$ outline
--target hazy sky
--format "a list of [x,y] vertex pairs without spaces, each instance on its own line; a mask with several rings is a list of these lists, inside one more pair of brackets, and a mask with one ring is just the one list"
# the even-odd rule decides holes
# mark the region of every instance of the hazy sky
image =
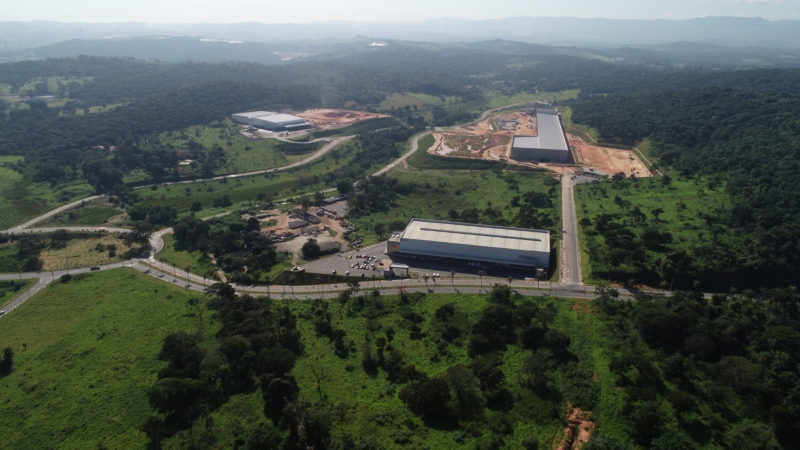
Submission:
[[412,21],[442,17],[476,19],[527,16],[538,17],[593,17],[616,18],[679,19],[710,16],[732,16],[763,17],[771,20],[800,19],[800,0],[523,0],[259,0],[3,0],[0,9],[0,21],[23,20],[48,20],[66,22],[140,22],[163,23],[194,22],[306,22],[340,20],[367,21]]

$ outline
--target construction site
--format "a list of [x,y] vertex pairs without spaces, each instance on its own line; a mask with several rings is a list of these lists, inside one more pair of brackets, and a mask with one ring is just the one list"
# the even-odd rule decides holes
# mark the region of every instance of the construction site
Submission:
[[633,151],[586,144],[580,137],[564,132],[571,154],[568,162],[524,159],[514,159],[521,152],[512,152],[512,145],[516,141],[539,138],[537,115],[527,108],[520,111],[498,114],[452,131],[433,133],[434,143],[427,151],[432,154],[448,157],[502,161],[514,164],[543,168],[562,174],[571,174],[582,169],[588,172],[611,175],[621,172],[627,176],[644,177],[652,176],[650,172]]
[[333,129],[338,128],[367,120],[389,116],[381,114],[360,111],[356,111],[340,109],[329,109],[315,108],[294,114],[299,117],[303,118],[312,123],[314,127],[322,129]]

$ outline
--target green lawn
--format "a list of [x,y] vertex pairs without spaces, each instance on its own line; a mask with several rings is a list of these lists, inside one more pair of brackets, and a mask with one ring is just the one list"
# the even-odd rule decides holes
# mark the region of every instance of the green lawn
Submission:
[[54,283],[0,321],[0,345],[11,347],[15,351],[13,373],[0,380],[0,430],[6,448],[74,448],[79,449],[103,447],[124,448],[144,448],[147,436],[138,429],[152,413],[145,392],[155,382],[158,371],[166,364],[156,360],[165,336],[179,330],[196,331],[202,314],[203,338],[212,340],[216,329],[201,299],[199,308],[190,306],[188,300],[199,295],[157,280],[128,269],[118,269],[76,277],[66,283]]
[[[88,205],[76,208],[54,216],[48,220],[38,223],[37,226],[73,226],[86,225],[93,226],[112,225],[109,221],[112,217],[117,216],[123,213],[122,209],[111,205],[105,204],[103,205]],[[115,221],[113,225],[120,226],[119,221]]]
[[[0,215],[0,230],[16,225],[61,205],[93,194],[95,190],[84,181],[78,180],[53,186],[49,182],[34,183],[24,178],[22,174],[7,166],[0,165]],[[4,157],[4,160],[19,157]]]
[[186,250],[177,250],[173,247],[175,242],[172,233],[163,235],[164,244],[164,248],[156,255],[157,259],[181,269],[189,268],[189,272],[206,277],[212,280],[218,280],[216,269],[211,263],[207,255],[197,250],[188,251]]
[[8,280],[0,281],[0,307],[4,306],[26,290],[38,281],[34,279],[21,279],[19,280]]

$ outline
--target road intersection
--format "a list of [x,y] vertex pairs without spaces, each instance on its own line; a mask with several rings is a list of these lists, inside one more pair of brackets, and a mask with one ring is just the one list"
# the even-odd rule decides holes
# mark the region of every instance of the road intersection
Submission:
[[[377,280],[365,279],[361,284],[361,289],[378,290],[385,294],[396,294],[402,292],[471,293],[488,292],[488,287],[498,283],[507,284],[515,291],[523,295],[563,297],[588,299],[594,297],[594,287],[588,287],[582,283],[579,248],[572,185],[592,180],[588,178],[563,175],[562,180],[562,212],[564,225],[559,262],[560,282],[541,282],[531,279],[510,281],[506,278],[476,277],[458,279],[449,283],[441,278],[430,283],[421,279]],[[203,293],[213,281],[169,265],[155,259],[155,255],[163,248],[163,235],[172,231],[168,228],[153,233],[150,238],[151,252],[149,258],[137,258],[118,263],[100,266],[94,270],[105,270],[123,267],[130,267],[166,282]],[[336,284],[293,286],[251,286],[232,284],[238,293],[297,299],[333,298],[351,287],[346,284]],[[64,229],[71,231],[103,231],[117,233],[127,233],[128,229],[106,227],[79,227],[31,228],[36,224],[54,215],[103,196],[95,195],[57,208],[22,224],[1,232],[7,234],[39,233]],[[39,279],[35,285],[6,305],[5,310],[10,312],[53,281],[65,274],[77,274],[91,272],[89,268],[32,273],[0,274],[0,280],[27,279]],[[317,152],[305,159],[283,167],[217,177],[208,180],[241,177],[269,172],[286,170],[312,162],[343,142],[350,140],[354,136],[344,136],[332,140]],[[430,132],[424,132],[413,136],[409,151],[372,175],[377,176],[387,173],[418,150],[418,140]],[[619,294],[624,298],[633,298],[634,292],[622,289]],[[189,180],[162,184],[178,184],[194,182],[200,180]],[[503,108],[483,112],[485,117],[493,111]]]

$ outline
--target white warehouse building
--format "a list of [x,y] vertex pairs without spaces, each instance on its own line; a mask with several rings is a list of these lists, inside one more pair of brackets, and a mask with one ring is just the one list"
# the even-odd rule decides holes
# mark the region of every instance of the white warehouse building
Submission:
[[238,123],[244,124],[253,127],[270,130],[287,131],[299,130],[309,128],[313,125],[304,118],[285,114],[267,111],[254,111],[252,112],[235,113],[231,115],[231,119]]
[[510,158],[517,161],[535,161],[565,163],[569,162],[570,152],[557,111],[549,104],[537,102],[534,107],[537,125],[537,136],[513,136]]
[[393,235],[387,244],[387,252],[402,255],[438,259],[450,259],[471,262],[480,262],[512,267],[535,268],[548,268],[550,259],[550,231],[541,230],[418,219],[411,220],[403,232]]

